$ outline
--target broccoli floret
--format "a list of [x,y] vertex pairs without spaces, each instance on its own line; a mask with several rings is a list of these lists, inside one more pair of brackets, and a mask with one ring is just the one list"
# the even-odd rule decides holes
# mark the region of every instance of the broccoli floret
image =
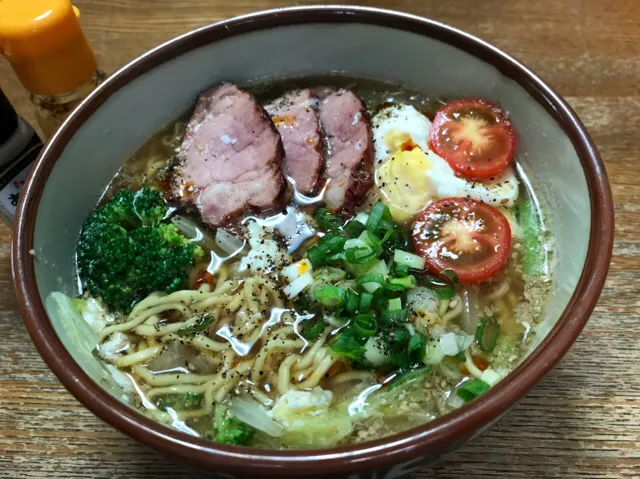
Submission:
[[136,193],[125,190],[114,197],[110,202],[96,210],[86,221],[81,233],[78,248],[78,263],[80,275],[91,295],[101,298],[108,308],[128,313],[134,304],[155,291],[174,292],[185,285],[188,267],[204,255],[203,250],[188,241],[173,224],[160,223],[168,212],[161,193],[144,188]]
[[235,417],[230,415],[226,407],[218,405],[215,412],[216,434],[214,438],[217,442],[235,445],[246,445],[253,437],[256,431],[254,428]]
[[89,221],[110,224],[116,224],[126,229],[133,229],[142,226],[151,226],[160,223],[164,218],[168,210],[161,193],[156,190],[151,190],[146,187],[134,193],[127,189],[120,192],[113,199],[103,206],[99,208],[90,216]]

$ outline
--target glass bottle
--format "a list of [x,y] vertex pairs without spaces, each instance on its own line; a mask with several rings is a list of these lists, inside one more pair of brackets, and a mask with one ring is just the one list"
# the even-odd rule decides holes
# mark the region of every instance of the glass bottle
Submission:
[[22,84],[30,94],[30,98],[36,109],[36,119],[45,136],[50,137],[74,108],[106,77],[98,67],[95,55],[88,42],[80,26],[78,9],[72,6],[69,0],[0,0],[0,52],[6,57]]

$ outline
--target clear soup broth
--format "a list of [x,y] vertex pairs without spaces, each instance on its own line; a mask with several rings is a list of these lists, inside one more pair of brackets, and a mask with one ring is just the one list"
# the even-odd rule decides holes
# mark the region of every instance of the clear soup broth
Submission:
[[[205,225],[197,212],[170,201],[160,223],[175,225],[180,235],[198,250],[177,284],[136,299],[130,308],[114,308],[105,298],[92,293],[85,278],[88,266],[79,266],[84,289],[73,305],[99,337],[95,353],[108,366],[132,406],[165,425],[219,442],[265,448],[317,448],[372,440],[424,424],[471,401],[507,376],[522,360],[543,317],[552,279],[550,233],[540,203],[515,159],[497,177],[471,181],[454,172],[435,152],[427,130],[446,100],[397,85],[347,77],[315,77],[245,86],[262,105],[290,90],[325,85],[352,90],[364,101],[373,126],[373,184],[357,207],[347,214],[335,215],[324,206],[321,184],[311,195],[302,195],[289,183],[285,204],[277,212],[254,212],[221,229]],[[175,158],[191,111],[159,131],[128,159],[107,188],[101,205],[107,204],[123,190],[167,190]],[[462,203],[444,204],[432,218],[423,216],[435,203],[474,198],[469,216],[457,217]],[[453,261],[454,267],[434,271],[432,253],[439,243],[440,261]],[[486,243],[481,230],[494,222],[498,232]],[[480,120],[472,116],[460,134]],[[499,255],[504,255],[496,271],[492,271]]]

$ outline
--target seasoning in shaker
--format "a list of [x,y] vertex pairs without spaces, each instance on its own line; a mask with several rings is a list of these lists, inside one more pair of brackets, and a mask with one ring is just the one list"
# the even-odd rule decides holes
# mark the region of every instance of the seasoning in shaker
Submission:
[[0,5],[0,52],[6,57],[23,86],[30,92],[30,99],[35,106],[37,120],[46,138],[50,137],[74,108],[106,77],[98,67],[95,55],[88,42],[80,26],[78,9],[72,6],[69,0],[1,0]]

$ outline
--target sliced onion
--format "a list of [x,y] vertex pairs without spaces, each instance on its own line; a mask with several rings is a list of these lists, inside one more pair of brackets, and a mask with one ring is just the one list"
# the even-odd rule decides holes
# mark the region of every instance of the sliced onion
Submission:
[[435,314],[437,312],[439,300],[435,292],[425,287],[419,286],[408,291],[407,296],[407,306],[413,311],[417,313],[423,313],[427,312]]
[[306,288],[314,282],[313,277],[309,271],[293,281],[283,290],[287,298],[291,299],[295,297],[299,294]]
[[280,437],[282,434],[282,429],[269,415],[262,405],[252,398],[246,397],[236,397],[231,402],[229,410],[231,414],[247,424],[268,435],[274,437]]
[[230,255],[234,255],[235,254],[244,248],[246,242],[242,239],[235,236],[231,234],[225,230],[219,228],[216,232],[215,241],[217,245],[221,250]]
[[456,391],[451,391],[448,398],[447,399],[447,403],[452,407],[457,409],[465,404],[464,400],[457,395]]
[[209,234],[200,229],[198,225],[188,218],[180,215],[176,215],[171,218],[171,222],[188,238],[193,242],[202,246],[210,250],[214,249],[215,242]]
[[424,357],[423,362],[428,365],[436,365],[442,362],[445,356],[444,352],[443,352],[439,341],[432,338],[427,341],[426,348],[426,352]]
[[474,334],[480,322],[480,315],[478,309],[478,292],[472,287],[467,287],[462,290],[463,309],[460,326],[464,331],[470,334]]
[[473,335],[461,334],[450,332],[440,337],[439,342],[441,348],[444,354],[448,356],[455,356],[460,352],[466,350],[473,341],[474,337]]

